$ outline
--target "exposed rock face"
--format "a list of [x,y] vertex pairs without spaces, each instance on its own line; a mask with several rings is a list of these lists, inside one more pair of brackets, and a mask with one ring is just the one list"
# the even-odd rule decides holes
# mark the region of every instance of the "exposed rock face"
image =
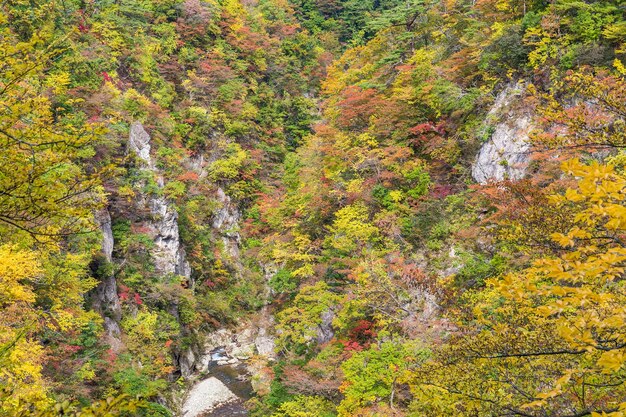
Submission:
[[267,327],[260,327],[254,342],[258,355],[264,356],[268,358],[273,358],[275,355],[274,348],[275,350],[275,342],[274,338]]
[[136,121],[132,123],[130,127],[129,142],[129,148],[141,159],[152,169],[152,163],[150,153],[151,148],[150,143],[150,136],[145,130],[142,124]]
[[[181,372],[181,375],[185,378],[189,378],[194,372],[197,365],[196,362],[197,360],[196,355],[192,349],[188,349],[182,352],[178,358],[177,362]],[[204,368],[208,367],[208,363]]]
[[241,239],[238,230],[238,226],[241,214],[235,204],[233,204],[230,197],[226,195],[222,188],[218,188],[216,194],[216,198],[220,205],[218,209],[214,214],[212,226],[216,230],[221,234],[225,250],[233,259],[239,259],[239,246]]
[[[112,271],[104,277],[95,290],[94,305],[94,309],[100,313],[104,318],[104,327],[107,337],[107,341],[113,351],[118,352],[122,346],[120,339],[121,331],[118,323],[121,319],[122,312],[119,298],[117,292],[117,285],[115,276]],[[112,263],[112,254],[114,245],[114,241],[111,226],[111,218],[108,210],[104,209],[96,214],[96,218],[102,232],[102,250],[105,258],[108,263]]]
[[488,114],[487,120],[495,120],[494,129],[490,139],[481,147],[472,169],[472,176],[479,183],[483,184],[493,180],[498,181],[505,179],[521,179],[525,174],[529,159],[529,151],[528,134],[532,127],[532,118],[517,106],[525,90],[525,86],[520,82],[510,84],[498,95],[492,108]]
[[112,256],[114,245],[114,240],[111,225],[111,218],[109,213],[106,208],[97,214],[97,219],[103,235],[102,248],[103,253],[105,257],[108,262],[112,262]]
[[156,248],[153,254],[157,272],[164,274],[177,274],[189,278],[191,273],[190,266],[186,260],[186,256],[184,250],[180,244],[178,222],[178,214],[168,203],[164,197],[150,197],[148,203],[153,217],[150,225],[153,230],[154,240]]
[[[184,250],[180,243],[178,223],[178,213],[172,208],[164,197],[159,196],[147,195],[139,201],[150,209],[151,216],[146,225],[154,241],[156,249],[152,253],[155,263],[155,270],[161,274],[175,274],[190,278],[191,270],[186,258]],[[152,170],[157,176],[158,186],[163,187],[163,179],[155,168],[150,155],[150,137],[140,122],[135,122],[131,125],[129,139],[129,149],[137,155],[143,162],[147,169]]]
[[316,339],[318,344],[323,344],[329,342],[334,336],[334,331],[332,327],[332,322],[335,316],[334,312],[327,310],[321,314],[322,322],[318,326],[317,331],[317,335]]
[[237,396],[223,383],[218,379],[214,377],[210,377],[197,384],[193,387],[184,403],[182,410],[182,417],[196,417],[205,415],[220,406],[232,402],[239,400]]

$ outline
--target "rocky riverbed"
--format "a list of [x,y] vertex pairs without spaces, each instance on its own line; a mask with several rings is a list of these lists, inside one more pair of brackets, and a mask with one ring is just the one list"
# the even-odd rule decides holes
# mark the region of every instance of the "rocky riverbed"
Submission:
[[182,417],[228,417],[247,416],[247,411],[243,404],[255,394],[250,381],[250,375],[245,364],[227,355],[225,348],[218,348],[210,353],[210,361],[206,376],[195,383],[187,395],[182,408]]
[[218,365],[215,361],[209,369],[208,376],[196,383],[188,394],[182,409],[182,417],[208,417],[247,416],[247,411],[243,404],[254,395],[247,370],[243,364],[232,364]]

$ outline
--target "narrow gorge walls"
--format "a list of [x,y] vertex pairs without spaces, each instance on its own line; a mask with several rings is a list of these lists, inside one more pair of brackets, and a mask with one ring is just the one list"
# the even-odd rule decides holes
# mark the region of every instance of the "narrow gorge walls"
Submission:
[[118,352],[122,349],[121,332],[119,325],[122,315],[122,311],[117,290],[117,285],[112,255],[114,246],[114,240],[111,225],[111,218],[107,208],[96,213],[96,220],[99,224],[102,235],[102,250],[105,262],[100,263],[103,271],[101,275],[101,281],[95,290],[93,305],[94,309],[102,315],[104,320],[104,329],[106,333],[106,341],[114,352]]
[[[155,244],[155,249],[152,254],[154,259],[156,272],[160,274],[176,274],[190,279],[191,270],[186,258],[185,253],[180,241],[178,222],[178,215],[168,202],[165,197],[158,195],[144,195],[139,195],[136,204],[139,210],[148,207],[150,215],[144,222],[149,234],[153,239]],[[130,126],[129,148],[143,162],[145,170],[150,170],[155,174],[157,183],[161,189],[164,185],[163,178],[156,169],[150,154],[150,137],[141,123],[135,122]]]

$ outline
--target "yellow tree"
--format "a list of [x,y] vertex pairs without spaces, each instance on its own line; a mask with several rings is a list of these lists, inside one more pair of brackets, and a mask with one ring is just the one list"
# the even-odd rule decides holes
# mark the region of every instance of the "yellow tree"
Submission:
[[489,281],[486,291],[472,295],[476,303],[472,312],[460,319],[463,323],[455,336],[416,375],[414,389],[417,399],[414,410],[431,415],[592,416],[608,415],[614,417],[626,415],[626,297],[624,275],[626,263],[626,247],[624,239],[626,231],[626,175],[611,164],[603,165],[597,162],[585,164],[575,159],[563,164],[564,171],[577,178],[577,186],[552,196],[549,203],[555,208],[570,207],[572,219],[569,229],[549,236],[559,251],[553,256],[544,255],[525,270]]
[[[52,71],[51,60],[59,51],[60,38],[56,39],[50,26],[44,22],[33,35],[16,34],[4,10],[0,8],[0,415],[17,415],[37,409],[45,409],[50,403],[47,393],[50,386],[42,374],[48,348],[43,343],[43,331],[62,333],[80,328],[90,322],[99,320],[95,314],[84,311],[84,294],[95,286],[95,280],[88,278],[86,272],[90,256],[89,245],[80,244],[80,254],[68,252],[69,242],[63,237],[94,230],[93,213],[102,203],[104,198],[97,174],[86,172],[84,161],[94,155],[92,144],[101,130],[85,123],[75,101],[61,99],[69,86],[69,75]],[[52,343],[48,334],[47,343]]]
[[4,412],[18,413],[25,404],[31,404],[37,407],[45,406],[47,402],[45,387],[42,375],[43,349],[38,343],[30,340],[26,335],[30,328],[35,328],[37,317],[33,307],[37,297],[28,283],[41,275],[42,271],[35,253],[5,245],[0,247],[0,307],[2,314],[0,321],[0,382],[9,395],[4,398],[1,404],[0,416]]
[[[53,41],[44,27],[28,41],[19,40],[8,23],[7,16],[0,12],[0,154],[0,222],[13,229],[21,229],[37,237],[68,235],[88,228],[92,210],[102,203],[102,194],[96,175],[87,175],[77,162],[93,156],[93,144],[101,129],[84,123],[79,112],[63,110],[53,105],[53,97],[65,92],[70,81],[68,74],[46,72],[51,59],[59,52],[58,41]],[[77,106],[77,101],[65,100],[64,106]]]

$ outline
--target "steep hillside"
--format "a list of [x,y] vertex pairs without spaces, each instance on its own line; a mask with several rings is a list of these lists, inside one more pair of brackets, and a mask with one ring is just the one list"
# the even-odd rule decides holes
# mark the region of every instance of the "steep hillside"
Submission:
[[32,1],[8,0],[0,5],[0,376],[0,415],[90,415],[201,416],[572,416],[624,414],[626,351],[624,281],[626,97],[626,11],[621,1],[469,1],[215,0]]

